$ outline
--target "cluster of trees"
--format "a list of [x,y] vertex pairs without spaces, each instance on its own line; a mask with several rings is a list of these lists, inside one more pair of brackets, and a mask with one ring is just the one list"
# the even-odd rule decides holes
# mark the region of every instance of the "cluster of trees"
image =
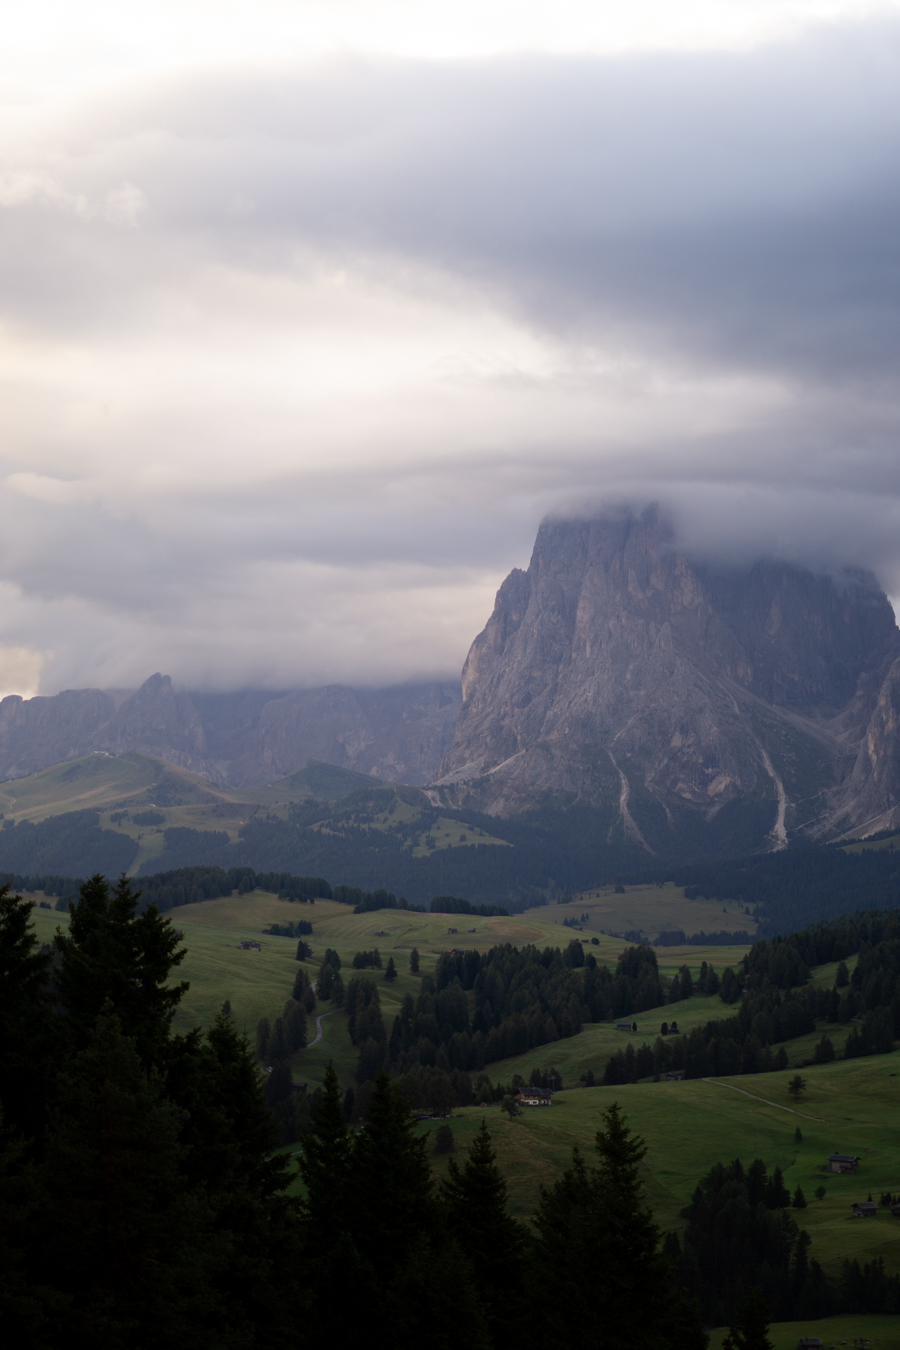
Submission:
[[379,949],[375,948],[374,950],[357,952],[353,958],[352,965],[354,969],[365,969],[369,968],[382,969],[382,961]]
[[720,980],[711,964],[703,960],[697,981],[695,982],[689,967],[684,964],[670,981],[668,993],[669,1003],[692,997],[695,993],[699,996],[712,996],[720,991]]
[[[736,945],[750,942],[750,933],[746,930],[725,931],[725,930],[708,933],[703,930],[687,937],[684,931],[679,929],[660,932],[655,940],[654,945],[662,947],[688,945]],[[686,888],[685,895],[689,894]]]
[[234,894],[247,894],[258,888],[276,893],[282,898],[304,901],[320,897],[331,898],[331,887],[324,878],[296,876],[286,873],[258,873],[247,867],[233,867],[227,870],[219,866],[191,866],[152,874],[141,878],[141,892],[144,904],[154,903],[162,913],[182,905]]
[[311,922],[304,920],[298,920],[284,924],[272,923],[266,931],[269,935],[282,936],[292,938],[311,935],[313,931]]
[[[810,1256],[811,1239],[787,1212],[791,1199],[777,1167],[770,1178],[764,1163],[758,1159],[745,1169],[738,1159],[727,1165],[717,1164],[699,1183],[683,1216],[688,1222],[681,1242],[673,1232],[666,1237],[665,1251],[676,1264],[684,1289],[699,1301],[705,1323],[713,1326],[735,1321],[749,1289],[760,1288],[774,1320],[818,1319],[840,1312],[891,1312],[900,1310],[900,1276],[886,1277],[881,1258],[860,1268],[857,1262],[845,1262],[841,1281],[828,1280],[818,1262]],[[805,1208],[799,1201],[795,1192],[794,1208]]]
[[424,906],[409,904],[404,896],[398,897],[383,888],[370,892],[366,892],[359,888],[338,884],[333,891],[333,898],[340,902],[354,906],[354,914],[379,911],[385,909],[396,909],[421,913],[425,912]]
[[0,870],[8,874],[41,876],[64,874],[83,878],[99,871],[115,875],[128,870],[137,855],[139,844],[129,836],[116,830],[101,829],[98,811],[82,810],[54,815],[39,822],[6,820],[0,834]]
[[184,955],[173,927],[153,905],[140,912],[127,880],[112,888],[98,875],[83,885],[67,931],[56,938],[52,952],[41,952],[30,921],[30,907],[6,888],[0,896],[0,1100],[3,1125],[0,1135],[0,1318],[8,1343],[50,1350],[72,1345],[102,1345],[112,1350],[191,1343],[202,1348],[289,1345],[304,1304],[303,1254],[286,1159],[272,1155],[277,1133],[253,1054],[224,1010],[207,1033],[172,1034],[172,1018],[187,986],[173,978]]
[[[628,1046],[611,1057],[604,1072],[605,1084],[630,1082],[670,1070],[682,1070],[686,1077],[723,1076],[785,1070],[789,1062],[783,1045],[775,1052],[771,1046],[815,1031],[817,1021],[844,1025],[861,1018],[845,1040],[845,1058],[889,1052],[900,1035],[900,916],[894,911],[874,911],[815,925],[799,933],[756,943],[736,971],[726,968],[720,982],[720,998],[727,1004],[740,1003],[732,1017],[712,1020],[675,1040],[658,1038],[654,1046]],[[830,989],[810,985],[810,966],[838,961],[834,985]],[[836,1057],[831,1038],[823,1034],[814,1051],[815,1062],[828,1062]],[[705,962],[696,988],[712,992],[716,974]],[[680,998],[688,997],[695,989],[690,973],[683,970],[677,978]],[[846,957],[859,953],[852,977],[846,965]]]
[[343,1005],[345,1000],[344,985],[340,972],[342,964],[341,959],[336,950],[327,948],[318,972],[316,991],[319,998],[323,1001],[331,1001],[336,1006]]
[[493,904],[472,904],[469,900],[451,895],[440,895],[432,898],[430,905],[431,913],[454,914],[461,914],[482,917],[508,917],[509,911],[501,906]]
[[439,959],[434,976],[423,976],[418,997],[408,994],[404,998],[388,1040],[373,980],[355,976],[347,988],[347,1007],[352,996],[379,1010],[359,1031],[351,1017],[351,1038],[359,1051],[357,1083],[369,1082],[383,1067],[400,1077],[420,1067],[444,1072],[478,1073],[488,1064],[579,1033],[585,1024],[664,1004],[665,998],[654,953],[650,947],[629,948],[623,953],[613,974],[575,941],[565,949],[498,946],[486,952],[445,953]]
[[82,883],[81,879],[56,875],[22,875],[6,872],[0,872],[0,886],[8,886],[15,892],[25,891],[33,894],[43,892],[46,897],[57,897],[56,909],[68,911],[68,901],[77,897]]

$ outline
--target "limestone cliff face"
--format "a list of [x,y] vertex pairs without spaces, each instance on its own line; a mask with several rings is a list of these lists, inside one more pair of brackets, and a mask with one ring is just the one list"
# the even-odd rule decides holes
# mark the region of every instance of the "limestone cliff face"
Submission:
[[248,691],[232,694],[191,694],[174,690],[170,677],[155,673],[136,692],[116,695],[98,690],[79,690],[25,700],[13,695],[0,702],[0,780],[21,777],[58,762],[100,750],[116,755],[133,749],[168,760],[222,785],[247,786],[270,781],[317,759],[394,781],[421,784],[431,781],[452,740],[460,700],[459,687],[454,681],[364,691],[339,685],[287,694]]
[[[543,523],[527,573],[515,569],[500,588],[492,616],[470,650],[462,676],[463,700],[454,741],[440,769],[436,797],[502,814],[532,804],[543,792],[606,803],[627,837],[664,847],[666,833],[709,825],[728,803],[769,803],[771,842],[782,843],[791,827],[821,828],[840,811],[857,821],[848,793],[853,760],[878,706],[880,684],[900,651],[900,638],[891,607],[872,577],[856,573],[836,582],[784,564],[762,562],[740,575],[700,566],[662,543],[656,511],[639,516]],[[870,735],[879,746],[885,733],[873,728]]]

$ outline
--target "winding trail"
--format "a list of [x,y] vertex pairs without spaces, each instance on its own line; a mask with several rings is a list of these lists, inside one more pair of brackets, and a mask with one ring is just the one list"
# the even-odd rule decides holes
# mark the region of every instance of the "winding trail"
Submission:
[[702,1081],[737,1092],[770,1106],[818,1123],[822,1123],[831,1130],[836,1141],[847,1138],[846,1134],[838,1128],[833,1119],[826,1117],[817,1117],[790,1107],[777,1103],[746,1090],[710,1077],[705,1077]]
[[333,1014],[344,1010],[343,1006],[329,1011],[320,1015],[316,1016],[315,1021],[317,1033],[315,1039],[308,1044],[306,1048],[311,1048],[317,1044],[322,1038],[322,1022],[324,1018]]
[[702,1081],[740,1093],[770,1106],[820,1123],[830,1124],[827,1118],[813,1116],[775,1102],[745,1090],[723,1082],[714,1078],[706,1077]]

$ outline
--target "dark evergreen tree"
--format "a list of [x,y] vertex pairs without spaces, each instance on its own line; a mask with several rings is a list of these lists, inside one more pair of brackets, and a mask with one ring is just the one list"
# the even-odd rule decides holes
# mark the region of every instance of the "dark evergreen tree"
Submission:
[[68,932],[58,934],[54,940],[58,958],[55,981],[58,998],[66,1014],[64,1026],[71,1046],[78,1050],[90,1040],[99,1011],[109,1002],[119,1020],[124,1035],[133,1037],[143,1065],[159,1064],[164,1054],[174,1013],[188,985],[170,983],[170,973],[187,955],[169,919],[162,917],[154,904],[137,914],[138,893],[132,893],[129,880],[123,876],[111,890],[104,877],[97,875],[82,885],[78,902],[72,908]]
[[385,969],[384,978],[387,982],[392,983],[397,977],[397,971],[393,956],[390,956]]
[[223,1261],[211,1281],[216,1312],[210,1324],[219,1328],[223,1344],[282,1345],[298,1309],[305,1309],[296,1202],[285,1193],[293,1180],[289,1157],[272,1151],[280,1141],[278,1127],[262,1093],[260,1068],[244,1036],[237,1033],[232,1019],[220,1014],[204,1037],[195,1032],[176,1042],[167,1077],[168,1094],[184,1112],[180,1140],[185,1149],[180,1171],[187,1189],[203,1196],[211,1211],[214,1241],[223,1253]]
[[744,1303],[737,1325],[732,1325],[723,1341],[723,1350],[773,1350],[773,1345],[768,1336],[768,1309],[761,1288],[751,1290]]
[[767,1209],[780,1209],[790,1205],[791,1197],[784,1183],[782,1169],[777,1164],[766,1187],[765,1202]]
[[[704,1348],[707,1341],[698,1317],[673,1283],[669,1262],[659,1249],[659,1231],[643,1202],[639,1170],[647,1148],[627,1127],[617,1103],[606,1111],[595,1141],[600,1167],[589,1169],[576,1148],[572,1165],[552,1188],[543,1190],[535,1222],[537,1231],[530,1285],[534,1295],[533,1317],[540,1328],[541,1344],[551,1347],[594,1348],[597,1340],[596,1309],[603,1309],[603,1345],[610,1350],[631,1350],[635,1337],[635,1316],[639,1314],[642,1345]],[[559,1306],[567,1308],[564,1321],[554,1315]]]
[[348,1124],[354,1121],[356,1110],[356,1105],[354,1089],[352,1087],[348,1087],[344,1095],[343,1104],[343,1111],[344,1117]]
[[134,1038],[125,1036],[108,1002],[60,1081],[58,1111],[50,1131],[41,1182],[50,1203],[43,1209],[39,1246],[67,1303],[62,1321],[53,1333],[75,1345],[102,1345],[112,1350],[177,1344],[187,1334],[212,1350],[216,1340],[200,1330],[211,1309],[210,1275],[215,1271],[215,1244],[209,1242],[209,1208],[183,1186],[179,1172],[185,1151],[180,1136],[184,1120],[181,1110],[165,1098],[159,1074],[145,1072]]
[[521,1309],[524,1295],[526,1234],[523,1228],[508,1215],[506,1183],[497,1165],[496,1154],[486,1124],[483,1120],[462,1169],[450,1156],[447,1174],[441,1184],[440,1197],[446,1211],[449,1230],[471,1262],[476,1289],[486,1314],[488,1328],[496,1345],[501,1344],[517,1309]]
[[426,1153],[427,1140],[415,1136],[415,1124],[400,1092],[383,1071],[377,1075],[367,1108],[365,1129],[356,1137],[351,1174],[353,1237],[362,1258],[372,1268],[379,1283],[387,1283],[396,1270],[405,1264],[419,1235],[432,1229],[436,1218],[431,1173]]
[[346,1116],[341,1100],[339,1084],[333,1063],[329,1061],[323,1084],[323,1094],[313,1113],[309,1131],[301,1141],[298,1167],[306,1192],[301,1204],[308,1248],[313,1251],[317,1246],[334,1244],[345,1227],[342,1216],[343,1207],[349,1202],[349,1181],[352,1151]]
[[420,958],[418,949],[414,947],[410,952],[409,965],[410,973],[418,975],[420,966]]
[[270,1057],[270,1047],[272,1035],[271,1025],[268,1017],[262,1017],[257,1024],[255,1043],[257,1056],[262,1061],[267,1061]]
[[43,1134],[52,1073],[52,1050],[54,1035],[51,1025],[51,998],[48,982],[51,957],[41,952],[30,921],[32,904],[13,894],[8,884],[0,888],[0,1107],[5,1127],[19,1132],[31,1141],[39,1141]]

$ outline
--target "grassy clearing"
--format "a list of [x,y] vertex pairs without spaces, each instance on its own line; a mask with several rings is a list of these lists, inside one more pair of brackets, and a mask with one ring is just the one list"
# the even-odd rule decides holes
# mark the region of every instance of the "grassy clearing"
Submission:
[[[775,1350],[794,1350],[801,1336],[819,1337],[826,1347],[852,1346],[858,1340],[866,1340],[874,1350],[900,1350],[900,1317],[888,1315],[838,1316],[813,1322],[774,1323],[769,1326],[769,1337]],[[710,1350],[720,1350],[727,1328],[713,1330],[710,1337]]]
[[[483,1116],[487,1118],[510,1189],[514,1211],[522,1218],[534,1210],[541,1184],[548,1184],[568,1163],[575,1143],[588,1152],[602,1112],[613,1101],[619,1101],[631,1125],[648,1143],[645,1173],[648,1200],[664,1230],[681,1226],[680,1212],[698,1181],[716,1161],[764,1159],[768,1167],[781,1166],[791,1192],[800,1184],[809,1206],[794,1215],[813,1238],[813,1253],[830,1273],[836,1274],[844,1257],[866,1260],[883,1255],[888,1270],[900,1271],[900,1222],[882,1210],[875,1219],[857,1220],[850,1218],[852,1202],[900,1187],[900,1051],[889,1055],[809,1068],[807,1096],[792,1110],[787,1074],[751,1076],[728,1080],[628,1085],[611,1088],[575,1089],[561,1093],[550,1108],[531,1109],[510,1123],[496,1106],[459,1110],[451,1124],[460,1147],[466,1147]],[[823,1171],[826,1156],[833,1151],[854,1151],[863,1159],[857,1176],[838,1176]],[[826,1197],[817,1202],[813,1192],[824,1184]],[[443,1159],[434,1159],[437,1173],[447,1165]],[[798,1124],[803,1136],[801,1144],[794,1140]]]
[[712,932],[746,930],[752,937],[757,927],[756,920],[733,901],[722,902],[703,898],[688,901],[684,896],[683,889],[670,882],[663,885],[625,886],[623,894],[616,894],[613,886],[597,887],[581,893],[571,903],[528,912],[540,917],[547,910],[560,919],[588,913],[589,917],[583,928],[585,932],[642,930],[654,937],[661,931],[682,929],[688,936],[696,932]]
[[879,840],[864,841],[846,846],[843,851],[850,853],[884,850],[892,851],[900,847],[900,834],[896,834]]

